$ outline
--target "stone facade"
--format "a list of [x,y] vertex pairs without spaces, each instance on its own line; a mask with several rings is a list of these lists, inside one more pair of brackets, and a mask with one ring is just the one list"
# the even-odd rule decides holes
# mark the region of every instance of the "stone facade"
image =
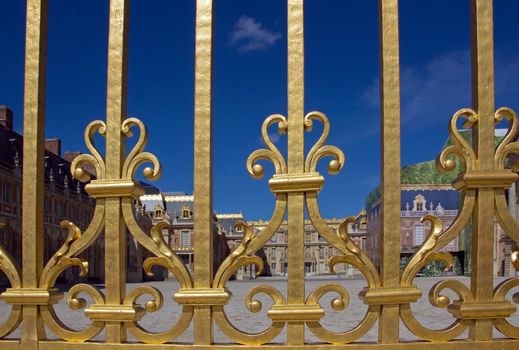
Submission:
[[[245,218],[241,212],[240,213],[220,214],[216,214],[218,230],[225,236],[228,245],[231,252],[238,247],[243,238],[244,230],[244,226],[239,224],[241,222],[245,222]],[[254,279],[258,276],[255,265],[248,265],[240,268],[235,275],[236,279],[241,280]],[[271,276],[270,265],[269,265],[263,247],[254,254],[262,259],[264,268],[260,276]]]
[[[335,255],[339,255],[337,249],[330,245],[315,229],[309,220],[306,220],[304,233],[305,239],[305,274],[308,276],[325,275],[333,273],[329,269],[328,263],[330,258]],[[283,222],[281,226],[264,247],[265,256],[272,276],[286,276],[288,270],[287,247],[287,223]],[[357,224],[350,224],[348,230],[349,234],[356,245],[361,249],[365,249],[366,239],[367,219],[364,211],[362,211],[356,216]],[[341,264],[336,266],[335,271],[339,275],[347,277],[353,277],[360,276],[360,272],[352,266]],[[253,227],[255,231],[259,231],[266,227],[268,221],[250,221],[249,224]],[[334,219],[325,220],[329,227],[334,231],[343,219]]]
[[[417,184],[415,185],[402,185],[401,190],[402,201],[400,215],[401,224],[400,241],[400,254],[403,263],[415,253],[427,237],[430,231],[430,223],[420,221],[426,215],[433,215],[438,217],[442,220],[445,230],[449,227],[457,216],[459,208],[459,193],[449,185],[439,184]],[[380,198],[368,204],[367,208],[368,222],[366,251],[376,266],[380,266],[380,221],[381,207]],[[465,263],[465,247],[460,241],[460,237],[456,238],[444,247],[441,251],[448,251],[456,257],[459,263],[459,269],[463,270]],[[457,273],[464,273],[458,269]],[[460,236],[464,238],[464,232]]]
[[[152,219],[152,223],[155,224],[161,221],[166,221],[170,224],[169,228],[163,230],[163,236],[165,240],[171,247],[190,271],[193,271],[195,255],[193,247],[196,236],[194,233],[194,197],[183,192],[159,192],[154,194],[146,194],[140,197],[144,212]],[[218,229],[216,215],[214,216],[213,237],[213,252],[214,256],[213,265],[214,272],[218,268],[221,263],[229,253],[229,247],[226,241],[224,233]],[[170,273],[169,277],[173,277]]]

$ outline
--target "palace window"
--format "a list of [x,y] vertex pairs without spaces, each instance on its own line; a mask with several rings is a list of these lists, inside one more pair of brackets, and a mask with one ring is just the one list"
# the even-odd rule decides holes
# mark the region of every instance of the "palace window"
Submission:
[[44,207],[45,213],[51,213],[52,209],[52,200],[49,196],[45,196],[44,199]]
[[157,205],[155,208],[154,213],[154,217],[157,219],[162,217],[162,215],[163,211],[161,206]]
[[7,182],[4,182],[3,187],[3,189],[2,198],[4,202],[10,202],[12,197],[12,187],[11,183]]
[[420,194],[418,194],[413,201],[413,211],[422,211],[426,210],[426,201],[424,196]]
[[191,246],[190,233],[189,231],[185,230],[183,231],[181,231],[181,237],[180,245],[182,249],[186,249],[190,247]]
[[424,225],[422,224],[416,224],[414,230],[414,246],[419,246],[423,243],[424,239]]
[[64,201],[56,200],[54,201],[55,207],[55,214],[57,218],[61,218],[64,217],[65,213],[65,206],[63,202]]

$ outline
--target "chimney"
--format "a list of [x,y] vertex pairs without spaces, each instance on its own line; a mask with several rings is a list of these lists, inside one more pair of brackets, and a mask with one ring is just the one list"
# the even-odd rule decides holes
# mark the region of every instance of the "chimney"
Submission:
[[57,138],[53,138],[55,139],[46,139],[45,142],[45,149],[50,152],[60,157],[61,157],[61,140]]
[[8,107],[4,105],[0,105],[0,124],[9,130],[13,130],[13,112]]

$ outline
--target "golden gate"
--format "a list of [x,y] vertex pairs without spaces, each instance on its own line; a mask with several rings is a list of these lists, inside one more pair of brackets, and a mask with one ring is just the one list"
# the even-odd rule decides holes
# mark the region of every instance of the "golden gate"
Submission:
[[[194,156],[195,240],[196,259],[192,276],[161,236],[165,223],[159,223],[149,232],[143,232],[134,219],[131,201],[143,191],[134,179],[137,169],[146,162],[143,175],[152,181],[160,176],[160,163],[153,154],[144,151],[148,136],[143,122],[126,116],[128,14],[129,0],[110,0],[110,9],[106,121],[95,120],[86,127],[85,142],[90,152],[75,159],[70,169],[74,177],[88,183],[86,189],[96,200],[94,216],[88,228],[82,233],[73,223],[65,222],[69,238],[45,265],[43,260],[44,126],[47,30],[47,0],[27,0],[26,60],[25,71],[23,183],[23,271],[5,249],[0,250],[0,268],[12,284],[0,297],[13,306],[10,314],[0,325],[0,349],[118,349],[209,348],[215,326],[234,342],[220,347],[284,347],[293,349],[305,347],[304,336],[306,328],[322,342],[311,346],[320,348],[389,349],[519,349],[519,329],[506,319],[516,311],[519,293],[510,301],[504,297],[519,284],[519,278],[511,278],[493,288],[492,254],[495,217],[512,240],[519,241],[519,225],[508,212],[504,190],[519,179],[516,163],[507,168],[509,154],[519,153],[519,143],[513,142],[518,128],[517,114],[507,108],[496,109],[494,103],[493,0],[471,0],[472,107],[455,112],[449,124],[449,135],[453,143],[438,156],[437,165],[441,171],[456,171],[458,161],[463,170],[452,185],[462,194],[462,209],[452,226],[443,231],[440,219],[430,216],[423,218],[431,222],[431,233],[401,273],[399,267],[400,223],[400,95],[398,0],[379,0],[381,85],[382,183],[382,219],[381,266],[379,271],[363,251],[352,242],[347,231],[349,217],[334,232],[327,227],[319,212],[318,195],[325,178],[316,171],[316,164],[322,157],[331,157],[329,172],[336,173],[344,166],[344,155],[338,148],[325,144],[330,128],[328,118],[320,112],[304,113],[304,45],[303,0],[288,0],[288,116],[272,115],[265,120],[261,130],[266,147],[252,153],[247,161],[247,170],[253,177],[261,178],[264,170],[257,160],[267,160],[273,163],[276,172],[268,182],[276,200],[271,220],[264,230],[255,234],[247,225],[241,245],[213,272],[212,263],[212,88],[213,0],[198,0],[196,6],[195,124]],[[319,302],[324,294],[335,293],[332,308],[339,311],[345,309],[349,296],[343,285],[325,283],[306,295],[304,275],[304,235],[305,207],[316,230],[341,253],[330,259],[330,266],[340,263],[354,264],[362,273],[367,284],[359,296],[368,307],[365,316],[354,329],[337,333],[328,330],[319,322],[325,313]],[[261,285],[247,292],[245,312],[258,312],[262,306],[254,297],[261,292],[272,298],[273,304],[268,313],[272,325],[262,332],[251,334],[239,330],[226,315],[225,306],[230,296],[225,284],[240,266],[256,264],[260,270],[263,262],[254,255],[275,233],[286,213],[288,217],[288,288],[286,297],[272,286]],[[137,241],[154,255],[144,261],[144,270],[150,272],[153,265],[159,265],[174,273],[181,287],[172,297],[182,308],[177,323],[167,331],[155,333],[138,325],[141,317],[160,308],[164,298],[157,289],[146,285],[127,293],[125,287],[125,238],[126,226]],[[54,311],[54,305],[65,296],[53,286],[59,274],[71,266],[79,266],[81,273],[86,273],[89,265],[78,256],[105,230],[106,289],[104,293],[89,284],[76,284],[69,290],[66,301],[71,309],[82,310],[92,323],[81,331],[68,328]],[[422,291],[412,283],[418,271],[431,261],[440,260],[450,266],[453,256],[439,250],[459,234],[471,220],[472,224],[472,275],[469,288],[457,280],[441,280],[429,291]],[[433,307],[446,308],[453,316],[453,323],[441,330],[430,329],[416,319],[410,307],[426,292]],[[287,159],[270,141],[267,130],[274,123],[288,138]],[[322,136],[305,156],[304,135],[314,123],[323,123]],[[508,133],[498,146],[494,148],[494,128],[504,118],[508,124]],[[422,341],[402,342],[399,336],[400,321]],[[193,323],[194,330],[192,344],[175,344],[175,340]],[[378,343],[356,342],[378,323]],[[457,130],[460,123],[473,130],[473,145],[467,143]],[[106,155],[102,155],[92,142],[96,132],[106,139]],[[133,135],[136,130],[139,139],[128,153],[124,142]],[[287,336],[284,344],[268,345],[285,328]],[[3,339],[22,324],[21,340]],[[96,168],[96,179],[91,179],[81,166],[88,164]],[[61,340],[46,340],[46,326]],[[450,300],[442,292],[448,289],[456,293],[458,300]],[[495,328],[509,339],[492,339]],[[136,300],[146,294],[151,300],[140,306]],[[90,340],[103,331],[106,339],[100,342]],[[93,302],[87,306],[81,294],[90,296]],[[467,330],[468,339],[454,340]],[[131,334],[138,342],[126,342]]]

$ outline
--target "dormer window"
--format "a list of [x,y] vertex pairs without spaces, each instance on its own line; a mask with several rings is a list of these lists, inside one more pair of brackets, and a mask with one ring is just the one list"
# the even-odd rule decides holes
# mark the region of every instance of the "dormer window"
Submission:
[[157,219],[162,217],[163,212],[163,208],[161,206],[157,205],[154,210],[154,218],[156,218]]
[[413,211],[422,211],[426,210],[426,201],[425,197],[421,194],[418,194],[413,201]]
[[184,206],[181,211],[181,215],[182,219],[190,219],[191,217],[191,210],[189,206]]

